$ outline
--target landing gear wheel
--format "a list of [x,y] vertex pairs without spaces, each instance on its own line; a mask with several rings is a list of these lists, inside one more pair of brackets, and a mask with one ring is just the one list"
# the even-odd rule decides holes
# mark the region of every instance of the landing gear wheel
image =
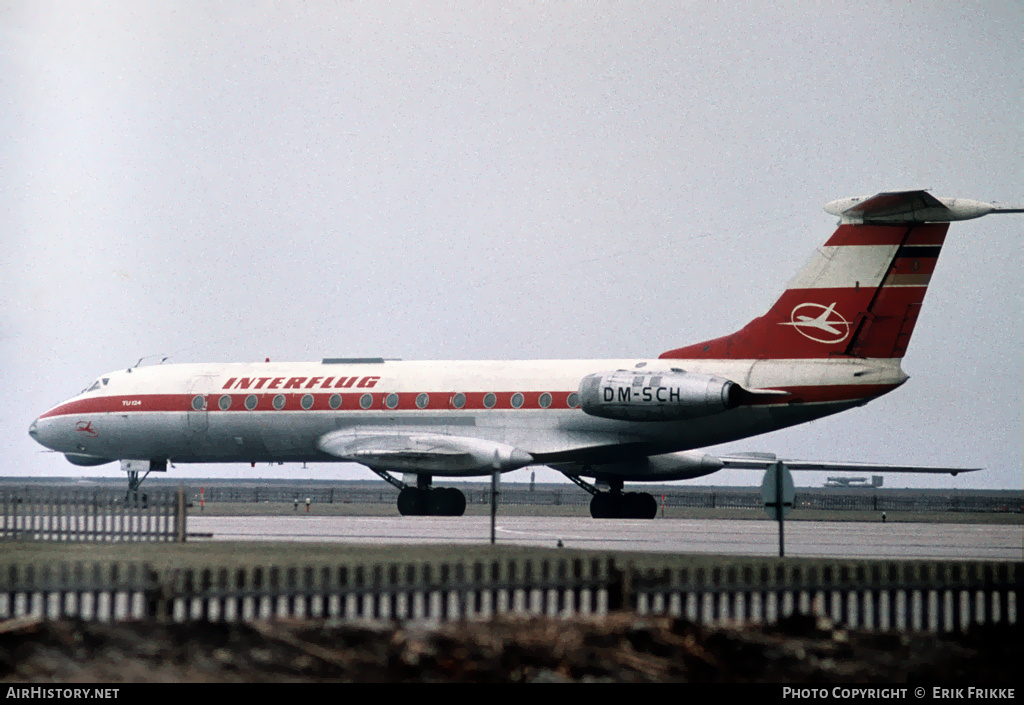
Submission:
[[460,516],[464,515],[466,507],[466,499],[464,494],[459,490],[455,488],[447,488],[445,491],[449,493],[449,516]]
[[454,488],[433,488],[425,489],[406,487],[400,491],[397,502],[397,507],[402,516],[461,516],[465,513],[466,503],[465,495],[459,490]]
[[148,495],[145,493],[141,493],[136,490],[130,490],[126,493],[125,500],[125,506],[134,507],[148,508]]
[[629,493],[599,492],[593,495],[590,506],[591,516],[595,518],[619,518],[652,519],[657,516],[657,503],[653,496],[647,493]]
[[432,516],[442,516],[447,515],[447,507],[449,500],[447,493],[444,488],[433,488],[427,492],[427,509],[426,514]]
[[615,503],[613,495],[607,492],[599,492],[593,495],[590,505],[591,516],[594,518],[615,518]]
[[406,516],[420,516],[426,514],[426,493],[413,487],[406,487],[400,491],[397,502],[397,507],[401,515]]
[[461,516],[465,513],[466,499],[462,492],[454,488],[435,488],[429,491],[429,497],[427,501],[428,514],[432,516]]
[[652,519],[656,517],[658,508],[657,503],[653,496],[647,493],[630,493],[623,496],[624,502],[624,508],[623,516],[630,518],[645,519]]

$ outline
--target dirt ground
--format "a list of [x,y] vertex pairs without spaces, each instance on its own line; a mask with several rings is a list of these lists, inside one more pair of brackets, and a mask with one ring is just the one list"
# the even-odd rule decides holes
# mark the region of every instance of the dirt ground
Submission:
[[606,618],[573,620],[530,618],[461,623],[430,627],[394,624],[367,626],[274,622],[244,624],[135,622],[109,624],[23,619],[0,623],[0,681],[5,683],[280,682],[623,682],[932,683],[1015,684],[1023,659],[1020,627],[980,627],[964,635],[857,633],[803,616],[764,628],[704,628],[685,620],[616,614]]

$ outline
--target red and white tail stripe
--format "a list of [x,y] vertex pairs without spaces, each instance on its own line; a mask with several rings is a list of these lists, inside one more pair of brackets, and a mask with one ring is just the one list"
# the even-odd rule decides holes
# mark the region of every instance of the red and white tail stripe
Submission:
[[841,224],[824,246],[818,249],[770,310],[735,333],[662,353],[661,358],[696,359],[801,359],[846,356],[873,358],[900,358],[905,354],[927,287],[948,228],[948,223],[912,223],[896,225]]

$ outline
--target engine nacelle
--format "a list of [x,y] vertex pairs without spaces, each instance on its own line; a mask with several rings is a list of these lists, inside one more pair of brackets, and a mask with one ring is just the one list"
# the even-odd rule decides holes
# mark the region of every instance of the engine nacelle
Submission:
[[686,372],[681,370],[669,372],[630,370],[590,374],[581,381],[579,389],[582,410],[591,415],[611,419],[637,421],[669,421],[689,419],[715,414],[738,406],[742,388],[731,381],[697,373]]

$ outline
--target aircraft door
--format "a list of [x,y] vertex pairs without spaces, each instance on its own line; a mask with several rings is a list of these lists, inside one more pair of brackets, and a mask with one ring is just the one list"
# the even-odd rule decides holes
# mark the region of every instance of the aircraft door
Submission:
[[209,376],[200,376],[195,378],[190,382],[187,415],[187,425],[190,431],[197,433],[205,433],[208,429],[208,407],[209,397],[205,390],[208,388],[208,382],[213,378]]

